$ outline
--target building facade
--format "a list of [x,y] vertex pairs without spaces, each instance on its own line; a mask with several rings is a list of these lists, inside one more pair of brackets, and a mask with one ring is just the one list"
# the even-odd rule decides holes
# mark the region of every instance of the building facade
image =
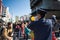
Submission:
[[2,12],[3,16],[6,16],[2,18],[5,22],[11,22],[11,15],[9,11],[9,7],[3,7],[3,11]]
[[[52,15],[56,15],[58,20],[59,20],[60,20],[60,0],[30,0],[30,4],[33,15],[34,14],[36,10],[41,9],[43,9],[47,11],[48,12],[46,16],[46,18],[51,18]],[[50,16],[47,16],[48,15]],[[60,22],[60,21],[59,21],[59,22]]]
[[0,18],[5,17],[4,13],[5,14],[6,13],[5,9],[7,8],[3,5],[2,0],[0,0]]
[[15,22],[18,22],[19,18],[19,16],[15,16]]
[[0,0],[0,18],[2,15],[2,0]]

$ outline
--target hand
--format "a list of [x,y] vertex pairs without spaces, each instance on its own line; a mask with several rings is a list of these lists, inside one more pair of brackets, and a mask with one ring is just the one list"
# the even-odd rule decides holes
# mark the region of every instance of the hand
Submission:
[[13,38],[9,37],[8,40],[11,40]]

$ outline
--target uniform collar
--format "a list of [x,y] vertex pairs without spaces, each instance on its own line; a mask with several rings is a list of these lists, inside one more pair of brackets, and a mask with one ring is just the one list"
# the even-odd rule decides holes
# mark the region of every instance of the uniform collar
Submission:
[[44,21],[46,19],[44,18],[40,18],[39,21]]

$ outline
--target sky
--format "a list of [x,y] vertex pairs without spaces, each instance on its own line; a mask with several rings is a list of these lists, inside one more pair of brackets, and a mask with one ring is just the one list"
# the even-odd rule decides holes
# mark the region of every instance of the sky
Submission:
[[30,0],[2,0],[3,5],[7,7],[9,7],[9,11],[12,16],[13,14],[13,17],[17,16],[21,17],[19,16],[27,15],[31,13],[30,4]]

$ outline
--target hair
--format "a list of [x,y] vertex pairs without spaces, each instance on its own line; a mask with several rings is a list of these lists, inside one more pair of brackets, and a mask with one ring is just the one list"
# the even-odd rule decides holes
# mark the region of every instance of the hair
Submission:
[[12,24],[11,22],[8,22],[8,26]]
[[13,23],[9,22],[8,22],[8,25],[7,29],[8,29],[12,28],[8,26],[10,25]]

